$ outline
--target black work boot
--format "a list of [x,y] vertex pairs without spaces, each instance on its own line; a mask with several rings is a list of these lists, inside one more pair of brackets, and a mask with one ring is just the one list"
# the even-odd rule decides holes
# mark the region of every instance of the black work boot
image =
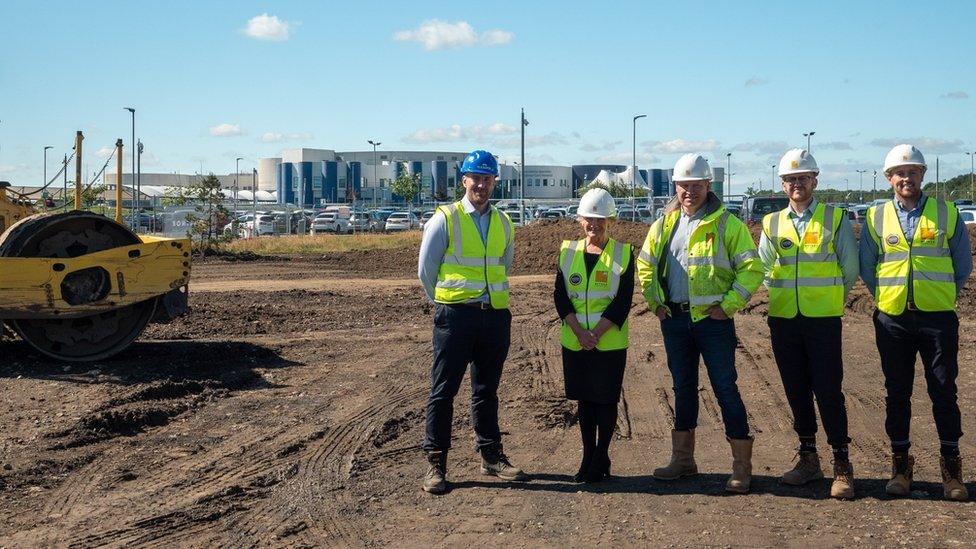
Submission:
[[488,475],[495,476],[504,480],[513,481],[524,481],[528,480],[528,476],[520,469],[512,465],[503,451],[501,443],[496,444],[482,448],[480,452],[482,458],[481,473]]
[[431,451],[426,454],[428,465],[428,469],[425,475],[423,483],[423,491],[433,494],[443,494],[446,490],[447,485],[446,480],[446,451]]

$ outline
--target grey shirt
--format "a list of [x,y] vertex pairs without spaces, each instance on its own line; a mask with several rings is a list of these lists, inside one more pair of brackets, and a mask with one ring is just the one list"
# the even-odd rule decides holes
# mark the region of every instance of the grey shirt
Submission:
[[[423,285],[428,299],[433,303],[439,269],[448,245],[448,233],[446,219],[442,211],[438,210],[424,225],[423,235],[420,247],[418,263],[418,277]],[[461,200],[461,204],[465,212],[470,215],[479,231],[483,243],[487,243],[487,238],[491,217],[491,208],[481,215],[465,195]],[[502,260],[507,274],[510,269],[514,254],[514,237],[513,242],[506,247]],[[487,291],[471,302],[489,302],[489,296]]]
[[707,202],[700,209],[690,216],[682,209],[675,227],[665,256],[667,264],[666,280],[668,289],[668,298],[674,303],[687,303],[690,298],[688,280],[688,244],[691,236],[699,223],[707,214]]
[[[954,271],[954,280],[958,292],[962,290],[972,271],[973,267],[969,236],[965,222],[958,216],[954,232],[948,243]],[[877,283],[877,276],[876,272],[879,254],[878,243],[869,235],[862,231],[859,248],[860,258],[860,275],[871,293],[875,294]],[[924,193],[913,210],[906,210],[898,200],[894,199],[896,211],[900,225],[906,239],[910,242],[913,238],[927,198]],[[910,272],[908,286],[910,300],[912,297],[912,273]]]
[[[838,230],[834,237],[834,249],[841,268],[846,296],[856,282],[859,274],[859,260],[857,243],[850,222],[845,214],[841,219]],[[768,276],[777,257],[777,253],[775,243],[769,240],[763,230],[760,238],[758,252],[767,274],[764,284],[768,287]],[[797,213],[791,206],[787,207],[789,217],[792,221],[797,234],[801,239],[817,205],[817,200],[813,199],[802,214]]]

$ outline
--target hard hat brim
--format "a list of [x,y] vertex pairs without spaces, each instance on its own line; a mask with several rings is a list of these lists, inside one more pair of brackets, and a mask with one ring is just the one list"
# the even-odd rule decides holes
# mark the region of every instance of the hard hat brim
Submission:
[[782,177],[790,175],[802,174],[803,173],[808,173],[816,175],[819,175],[819,170],[800,169],[796,169],[798,170],[793,170],[779,171],[778,176]]
[[474,173],[484,175],[491,175],[497,177],[500,175],[496,172],[488,170],[469,169],[469,170],[460,173],[462,176],[467,174]]
[[683,177],[679,178],[672,178],[672,181],[676,183],[686,182],[701,181],[706,181],[711,182],[713,178],[686,178]]

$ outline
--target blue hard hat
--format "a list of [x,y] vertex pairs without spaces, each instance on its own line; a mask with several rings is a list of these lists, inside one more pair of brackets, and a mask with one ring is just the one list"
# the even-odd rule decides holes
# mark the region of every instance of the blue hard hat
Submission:
[[498,177],[499,173],[497,160],[494,155],[487,151],[483,150],[475,150],[466,156],[460,169],[461,174],[470,173],[475,173],[487,175],[492,175]]

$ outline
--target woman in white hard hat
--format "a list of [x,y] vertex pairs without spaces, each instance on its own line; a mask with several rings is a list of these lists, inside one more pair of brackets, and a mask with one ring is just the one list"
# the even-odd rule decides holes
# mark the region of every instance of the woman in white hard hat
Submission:
[[628,343],[628,315],[631,307],[634,283],[634,266],[632,245],[609,238],[609,229],[617,212],[612,196],[605,189],[595,188],[583,194],[576,216],[586,237],[581,240],[562,242],[554,289],[555,306],[562,321],[561,336],[566,398],[578,401],[578,416],[583,445],[583,455],[579,470],[574,478],[578,482],[598,482],[610,475],[609,447],[617,421],[617,409],[625,368]]

